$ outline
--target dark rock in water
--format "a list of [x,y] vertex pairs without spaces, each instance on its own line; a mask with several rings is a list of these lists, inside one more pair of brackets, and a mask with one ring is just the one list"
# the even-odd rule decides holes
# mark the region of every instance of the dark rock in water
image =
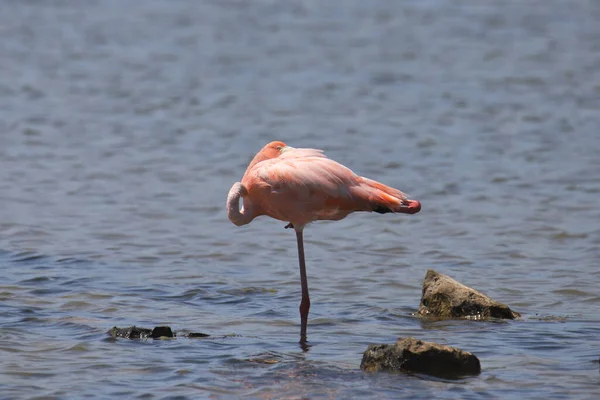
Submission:
[[200,338],[209,337],[210,335],[208,334],[196,332],[192,332],[187,335],[188,338]]
[[[134,326],[124,328],[120,328],[116,327],[111,328],[108,333],[112,336],[116,338],[141,339],[151,338],[156,339],[163,337],[173,338],[177,336],[169,326],[158,326],[152,329],[142,328]],[[194,332],[182,335],[191,338],[209,337],[209,334]]]
[[455,348],[431,342],[427,342],[413,338],[399,338],[395,344],[391,345],[387,344],[369,345],[363,356],[360,368],[365,371],[374,372],[386,371],[391,372],[396,371],[428,374],[434,376],[448,378],[454,378],[466,375],[478,375],[481,371],[479,359],[471,353]]
[[143,338],[147,338],[152,334],[152,330],[145,328],[141,328],[134,326],[123,328],[119,328],[115,326],[108,332],[114,337],[121,338],[136,339]]
[[153,329],[150,336],[153,338],[168,337],[170,338],[175,336],[174,335],[170,327],[168,326],[158,326]]
[[428,270],[423,283],[422,297],[418,312],[417,313],[422,316],[441,318],[456,318],[481,319],[497,318],[506,319],[514,319],[520,317],[519,313],[513,311],[506,305],[493,300],[487,296],[477,291],[462,284],[446,275],[437,272],[433,270]]

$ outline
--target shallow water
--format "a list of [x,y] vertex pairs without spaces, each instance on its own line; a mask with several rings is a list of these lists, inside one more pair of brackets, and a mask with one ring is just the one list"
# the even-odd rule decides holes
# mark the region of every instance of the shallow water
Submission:
[[[65,1],[5,1],[0,7],[0,304],[0,398],[204,398],[595,398],[600,392],[599,356],[600,342],[600,208],[600,3],[588,1],[472,2],[336,1],[324,2],[220,1]],[[419,215],[354,215],[338,223],[316,223],[305,230],[309,283],[312,301],[306,353],[298,347],[300,287],[294,234],[267,217],[241,229],[228,222],[224,208],[226,194],[257,150],[275,138],[297,147],[319,147],[358,173],[402,189],[424,204]],[[368,343],[389,343],[404,335],[448,344],[476,353],[482,364],[483,374],[451,382],[422,376],[362,373],[358,365]],[[431,267],[506,303],[524,315],[512,322],[424,321],[410,315],[418,307],[422,278]],[[110,327],[134,325],[211,333],[212,338],[151,341],[114,340],[105,333]]]

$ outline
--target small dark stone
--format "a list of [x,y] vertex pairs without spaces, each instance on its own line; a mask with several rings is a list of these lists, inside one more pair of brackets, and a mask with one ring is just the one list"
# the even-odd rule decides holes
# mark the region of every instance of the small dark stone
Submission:
[[192,332],[187,335],[188,338],[201,338],[208,337],[211,335],[207,334],[198,332]]
[[166,337],[170,337],[168,338],[174,337],[174,335],[170,327],[168,326],[156,326],[152,331],[150,335],[150,337],[155,338]]
[[481,320],[490,318],[513,319],[520,317],[519,313],[513,311],[505,304],[498,302],[479,292],[462,284],[446,275],[437,272],[433,270],[428,270],[423,283],[422,296],[420,305],[417,313],[422,316],[441,318],[464,318]]
[[422,373],[445,378],[455,378],[466,375],[478,375],[481,371],[479,359],[471,353],[455,348],[431,342],[427,342],[413,338],[399,338],[395,344],[391,345],[386,344],[370,345],[364,353],[360,367],[363,371],[374,372],[386,371],[391,372],[395,371],[402,372]]

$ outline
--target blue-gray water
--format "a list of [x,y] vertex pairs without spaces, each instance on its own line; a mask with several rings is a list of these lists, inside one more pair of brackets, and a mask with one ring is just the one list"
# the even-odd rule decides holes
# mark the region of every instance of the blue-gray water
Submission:
[[[6,0],[0,6],[0,398],[309,398],[596,398],[600,392],[600,208],[600,2],[592,1],[266,1],[27,1]],[[298,345],[300,289],[295,238],[283,223],[263,218],[241,229],[228,222],[224,208],[226,194],[257,150],[275,138],[297,147],[317,147],[358,173],[397,187],[423,203],[423,211],[415,216],[356,214],[340,222],[311,224],[305,231],[309,283],[312,300],[308,334],[311,347],[305,354]],[[482,375],[455,381],[394,374],[366,374],[358,369],[362,353],[369,343],[391,343],[399,336],[414,336],[471,350],[482,360]],[[422,278],[431,267],[514,307],[524,318],[512,322],[424,321],[411,316],[419,304]],[[161,326],[213,334],[215,338],[153,341],[112,340],[105,333],[111,326]]]

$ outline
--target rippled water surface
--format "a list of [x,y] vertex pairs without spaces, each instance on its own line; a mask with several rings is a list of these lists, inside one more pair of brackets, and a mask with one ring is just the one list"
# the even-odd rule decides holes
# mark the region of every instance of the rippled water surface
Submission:
[[[5,1],[0,6],[0,398],[237,398],[595,398],[600,392],[599,356],[600,343],[600,1],[302,1]],[[262,218],[241,229],[230,223],[224,211],[225,196],[257,150],[275,138],[296,147],[318,147],[356,172],[399,188],[422,202],[424,210],[415,216],[356,214],[342,221],[314,223],[305,230],[309,283],[312,300],[306,353],[298,346],[300,289],[295,238],[279,221]],[[483,374],[451,382],[422,376],[362,373],[358,365],[368,343],[390,343],[402,336],[415,336],[472,351],[481,359]],[[424,321],[410,315],[419,306],[422,278],[431,267],[504,302],[523,314],[522,320],[508,322]],[[169,325],[179,332],[209,332],[210,338],[148,341],[114,340],[105,333],[113,326]]]

